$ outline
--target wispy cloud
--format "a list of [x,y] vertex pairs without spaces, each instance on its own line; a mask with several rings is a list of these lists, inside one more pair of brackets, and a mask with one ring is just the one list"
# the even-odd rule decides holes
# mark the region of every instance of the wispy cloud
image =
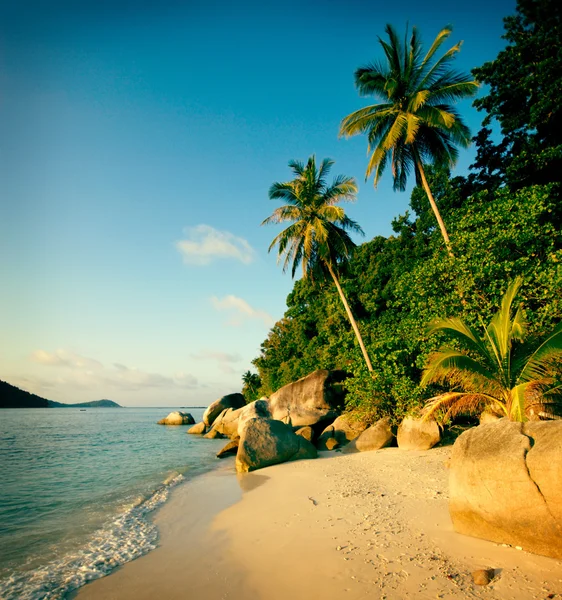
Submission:
[[243,359],[240,355],[216,351],[204,350],[198,353],[191,354],[191,358],[194,360],[207,360],[216,362],[219,370],[226,374],[236,374],[240,371],[236,369],[231,364],[239,362]]
[[231,313],[231,317],[227,324],[234,326],[240,326],[245,320],[252,319],[259,320],[269,327],[274,323],[273,317],[263,310],[257,309],[251,306],[248,302],[243,299],[233,295],[228,295],[221,299],[214,296],[211,299],[211,303],[217,311],[227,311]]
[[195,227],[185,228],[186,239],[176,242],[176,247],[182,256],[184,263],[195,265],[206,265],[217,259],[235,259],[247,265],[254,260],[255,252],[248,241],[229,232],[218,230],[208,225],[202,224]]
[[100,389],[124,391],[135,391],[147,388],[182,388],[193,389],[198,387],[198,380],[193,376],[186,373],[177,373],[172,376],[153,373],[119,363],[115,363],[110,366],[106,366],[99,361],[63,350],[58,350],[50,352],[41,349],[34,351],[31,355],[32,361],[54,369],[56,374],[53,380],[42,380],[42,387],[62,385],[68,385],[82,389]]

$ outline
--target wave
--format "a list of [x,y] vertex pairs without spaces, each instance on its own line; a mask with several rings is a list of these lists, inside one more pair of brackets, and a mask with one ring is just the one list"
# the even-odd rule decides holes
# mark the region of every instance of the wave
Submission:
[[61,600],[67,594],[93,580],[105,576],[117,567],[143,555],[157,547],[158,532],[156,526],[148,519],[148,515],[167,500],[171,488],[184,480],[184,476],[176,472],[165,479],[150,495],[141,497],[105,526],[93,534],[86,545],[77,551],[68,553],[44,566],[27,572],[14,574],[0,582],[0,599],[5,600]]

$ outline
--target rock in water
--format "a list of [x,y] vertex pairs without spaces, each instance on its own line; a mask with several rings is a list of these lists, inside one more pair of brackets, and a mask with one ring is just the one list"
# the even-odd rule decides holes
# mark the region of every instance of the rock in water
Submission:
[[222,439],[224,436],[214,428],[211,428],[203,437],[207,439]]
[[325,426],[334,420],[340,413],[343,406],[344,398],[342,383],[347,375],[342,371],[336,371],[318,370],[307,376],[281,388],[271,395],[269,402],[272,417],[278,420],[288,422],[297,427],[306,426],[311,426],[321,423]]
[[206,425],[202,422],[200,422],[192,427],[186,432],[189,434],[205,434],[206,430]]
[[236,461],[236,468],[238,472],[245,472],[252,471],[275,464],[293,460],[317,457],[317,450],[310,442],[301,436],[296,436],[291,427],[277,420],[260,418],[255,418],[248,421],[242,431]]
[[237,452],[239,444],[239,437],[238,439],[233,440],[228,443],[216,454],[217,458],[223,458],[229,455],[235,455]]
[[352,414],[347,413],[340,416],[329,426],[323,431],[318,440],[318,450],[332,449],[327,447],[327,443],[329,439],[334,438],[338,446],[344,446],[359,436],[367,427],[365,420],[354,417]]
[[158,421],[158,424],[169,425],[186,425],[195,423],[193,416],[189,413],[185,413],[178,411],[170,413],[167,417]]
[[399,448],[407,450],[428,450],[437,444],[441,438],[441,433],[438,425],[435,421],[431,420],[424,421],[413,417],[406,417],[399,426],[397,434],[397,439]]
[[487,585],[491,582],[494,577],[494,569],[481,569],[473,572],[472,574],[473,582],[477,585],[483,586]]
[[455,531],[463,534],[520,547],[527,551],[562,559],[562,421],[518,423],[502,420],[472,428],[459,436],[453,447],[450,469],[449,508]]
[[361,433],[356,439],[350,442],[344,450],[345,453],[372,451],[381,449],[390,445],[395,437],[391,429],[389,417],[381,419]]

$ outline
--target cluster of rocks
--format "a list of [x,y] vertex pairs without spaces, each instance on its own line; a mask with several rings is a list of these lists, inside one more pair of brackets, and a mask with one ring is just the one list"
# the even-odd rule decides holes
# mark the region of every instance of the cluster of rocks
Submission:
[[[455,530],[460,533],[509,545],[535,553],[562,559],[562,429],[562,421],[515,423],[492,414],[483,414],[480,425],[463,432],[454,444],[450,462],[450,512]],[[395,444],[403,450],[429,450],[441,440],[441,430],[436,422],[407,417],[402,421],[395,434],[387,417],[371,425],[349,413],[344,413],[342,385],[345,373],[320,370],[298,381],[283,387],[271,396],[246,404],[242,394],[231,394],[218,399],[207,408],[200,423],[195,424],[192,415],[175,411],[158,423],[171,425],[194,424],[187,432],[208,438],[231,438],[218,454],[219,458],[235,454],[237,472],[247,472],[290,460],[317,457],[319,451],[342,449],[343,453],[373,451]],[[474,573],[474,582],[484,586],[493,576],[493,571]]]
[[[377,450],[397,442],[400,448],[423,450],[429,449],[440,441],[440,430],[435,422],[426,423],[410,418],[406,419],[398,429],[397,437],[393,432],[389,418],[382,419],[370,426],[364,421],[349,413],[342,413],[344,406],[344,394],[341,386],[346,374],[339,371],[318,370],[310,375],[280,389],[268,398],[263,398],[247,405],[241,393],[230,394],[215,401],[206,410],[201,421],[189,429],[187,433],[201,435],[206,438],[230,438],[230,442],[216,455],[221,458],[235,453],[237,472],[248,472],[274,464],[304,458],[316,458],[318,450],[324,451],[342,448],[344,452],[360,452]],[[173,413],[159,423],[179,424],[179,413]]]

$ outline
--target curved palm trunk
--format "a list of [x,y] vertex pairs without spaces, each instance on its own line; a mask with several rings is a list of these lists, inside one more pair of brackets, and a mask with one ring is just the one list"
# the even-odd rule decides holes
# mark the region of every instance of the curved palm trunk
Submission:
[[373,371],[372,365],[356,322],[347,301],[338,279],[334,271],[328,263],[327,266],[336,286],[343,304],[347,313],[348,317],[356,336],[368,368],[369,372]]
[[416,166],[420,175],[421,181],[439,226],[449,255],[452,259],[454,256],[450,241],[446,228],[435,201],[425,176],[423,165],[417,151],[415,155]]

